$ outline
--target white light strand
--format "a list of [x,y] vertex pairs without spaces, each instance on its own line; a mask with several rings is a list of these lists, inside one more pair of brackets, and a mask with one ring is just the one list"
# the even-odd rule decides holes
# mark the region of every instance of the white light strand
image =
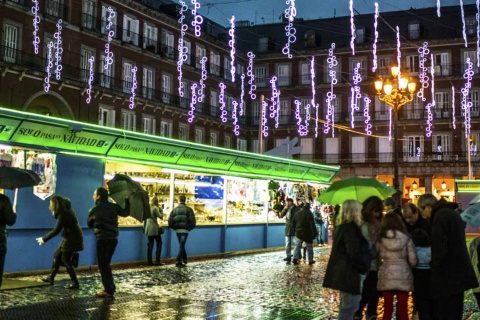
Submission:
[[244,115],[245,103],[244,97],[245,95],[245,74],[242,74],[241,77],[241,88],[240,101],[239,108],[240,106],[239,115],[242,116]]
[[432,103],[428,103],[425,108],[426,108],[427,112],[427,118],[426,135],[429,139],[430,138],[432,134],[433,118],[433,113],[432,111],[433,105]]
[[432,53],[431,56],[431,88],[432,104],[433,108],[436,104],[435,97],[435,74],[434,57]]
[[249,60],[247,68],[247,75],[249,78],[248,83],[250,87],[249,88],[249,94],[251,99],[254,100],[256,99],[255,89],[256,91],[255,78],[253,68],[253,61],[256,55],[252,52],[250,50],[247,54]]
[[334,137],[334,107],[331,102],[336,99],[336,95],[334,93],[333,89],[334,85],[336,85],[338,81],[336,75],[336,71],[335,69],[338,64],[338,62],[335,55],[334,56],[335,43],[332,43],[330,48],[328,52],[328,56],[327,61],[329,69],[329,76],[331,81],[330,90],[327,94],[326,103],[327,109],[326,116],[326,120],[324,124],[324,134],[328,134],[331,126],[332,130],[332,137]]
[[137,66],[134,66],[131,71],[132,73],[132,80],[131,95],[129,101],[130,101],[129,106],[130,109],[134,109],[135,108],[135,104],[136,90],[138,86],[137,77],[137,73],[138,69]]
[[92,85],[94,78],[94,64],[95,58],[92,54],[89,59],[88,61],[89,65],[89,70],[88,87],[86,91],[87,95],[86,102],[88,105],[91,101],[91,97]]
[[290,51],[290,45],[296,41],[296,30],[293,26],[293,23],[297,13],[296,10],[295,4],[295,0],[286,0],[286,4],[290,6],[285,10],[285,16],[288,20],[288,24],[285,28],[286,33],[287,41],[282,51],[283,54],[288,56],[289,59],[291,59],[292,55]]
[[230,65],[231,81],[235,83],[235,70],[236,72],[235,63],[235,16],[231,16],[233,17],[230,20],[230,28],[229,32],[230,38],[229,42],[230,52]]
[[476,0],[476,7],[477,11],[476,15],[477,29],[476,27],[477,40],[476,45],[477,43],[477,50],[476,54],[477,60],[477,67],[480,67],[480,0]]
[[200,62],[201,66],[201,77],[199,82],[198,97],[198,102],[202,103],[204,101],[205,95],[205,82],[207,79],[207,69],[206,65],[207,61],[207,57],[204,56],[201,60]]
[[193,19],[191,23],[194,28],[194,33],[197,38],[201,36],[201,27],[203,23],[203,18],[201,15],[197,14],[197,10],[199,10],[201,6],[199,2],[196,0],[191,0],[193,7],[191,11],[192,15],[193,15]]
[[269,115],[270,118],[275,118],[275,126],[277,129],[278,125],[278,107],[279,109],[278,103],[278,99],[280,95],[280,91],[278,90],[276,85],[277,77],[273,76],[270,81],[272,91],[271,92],[271,99],[270,99],[272,104],[270,105],[269,110],[270,110]]
[[473,64],[470,58],[467,58],[466,63],[467,66],[465,70],[463,78],[466,80],[464,88],[461,89],[462,95],[462,111],[464,118],[465,134],[467,139],[469,139],[471,127],[471,115],[472,101],[468,98],[472,80],[474,75]]
[[378,25],[379,10],[379,6],[377,2],[375,2],[375,6],[374,25],[374,33],[373,52],[373,59],[372,72],[375,72],[377,68],[377,43],[379,34],[377,29]]
[[437,16],[440,17],[441,17],[441,10],[440,12],[441,6],[441,1],[439,0],[437,0]]
[[389,108],[389,141],[393,140],[392,139],[392,108]]
[[[297,121],[297,130],[300,136],[306,136],[308,133],[308,126],[307,115],[305,118],[305,124],[302,124],[301,112],[300,109],[302,106],[301,102],[297,99],[294,100],[295,106],[295,117]],[[310,105],[307,104],[306,108],[310,109]]]
[[397,48],[397,58],[398,76],[398,83],[400,83],[401,75],[401,71],[400,73],[401,67],[401,61],[400,38],[400,33],[399,28],[400,27],[396,26]]
[[364,115],[365,131],[367,135],[371,135],[372,133],[371,128],[372,130],[372,125],[370,122],[371,119],[369,114],[369,110],[371,102],[371,100],[368,96],[364,97]]
[[54,44],[55,54],[55,70],[56,80],[60,80],[61,78],[61,72],[63,67],[61,63],[62,59],[63,50],[62,41],[62,19],[59,19],[56,25],[57,29],[57,30],[54,34],[54,39],[56,39],[55,46]]
[[353,130],[354,126],[354,113],[360,111],[360,107],[358,106],[358,102],[361,97],[360,87],[359,84],[362,80],[362,78],[360,73],[361,63],[357,62],[356,66],[354,68],[354,73],[352,79],[354,84],[355,85],[351,87],[351,127]]
[[424,94],[424,90],[429,87],[429,82],[428,69],[426,65],[427,58],[430,52],[428,48],[428,42],[424,42],[422,47],[419,47],[418,51],[420,55],[419,62],[419,68],[420,72],[419,77],[420,83],[421,85],[419,90],[417,93],[417,97],[422,99],[422,101],[426,102],[426,98]]
[[275,124],[275,128],[278,128],[279,123],[280,107],[281,106],[280,99],[280,91],[278,91],[278,95],[276,101],[276,107],[277,107],[276,111]]
[[111,64],[112,66],[113,63],[113,53],[110,49],[110,44],[113,39],[115,35],[115,31],[113,25],[113,18],[115,17],[116,13],[113,8],[109,6],[107,9],[108,13],[107,19],[107,23],[105,27],[107,31],[107,42],[105,45],[105,57],[104,70],[108,70]]
[[349,0],[350,19],[351,36],[350,45],[352,51],[352,55],[355,55],[355,43],[356,33],[354,21],[353,1],[354,0]]
[[188,112],[188,122],[191,123],[193,122],[195,117],[195,113],[197,101],[197,83],[193,82],[191,86],[191,94],[190,109]]
[[264,137],[268,137],[268,132],[267,117],[266,110],[268,106],[267,102],[264,100],[260,103],[262,103],[262,120],[261,118],[262,124],[262,133]]
[[232,111],[233,127],[233,131],[236,136],[239,136],[240,132],[239,129],[237,112],[238,102],[235,100],[233,100],[232,103]]
[[220,82],[219,85],[220,90],[219,97],[220,117],[222,122],[225,123],[227,122],[227,113],[225,99],[225,93],[226,85],[222,82]]
[[456,129],[456,125],[455,104],[455,90],[454,86],[450,87],[452,88],[452,125],[453,129]]
[[[316,100],[315,79],[316,75],[315,70],[315,59],[313,55],[310,63],[311,83],[312,95],[311,104],[307,106],[309,110],[310,109],[310,105],[316,108],[315,127],[315,137],[319,136],[318,135],[318,107],[320,107],[316,104]],[[308,117],[308,121],[310,120]]]
[[184,37],[188,29],[188,25],[184,23],[185,16],[185,12],[189,10],[186,4],[183,0],[180,0],[179,2],[181,6],[179,12],[179,17],[178,21],[180,24],[180,35],[178,41],[178,53],[177,68],[179,85],[178,90],[180,97],[184,97],[184,90],[185,92],[184,84],[182,80],[183,76],[183,63],[187,61],[188,57],[187,53],[189,48],[184,45]]
[[465,20],[464,9],[463,0],[460,0],[461,13],[462,17],[463,30],[462,30],[464,42],[465,43],[465,47],[467,47],[467,42],[466,25]]
[[45,92],[49,92],[50,87],[51,71],[53,67],[53,55],[54,43],[51,41],[50,41],[47,46],[48,50],[47,56],[47,60],[46,73],[44,90]]
[[33,41],[34,53],[38,55],[39,51],[40,38],[38,35],[40,20],[41,20],[39,14],[39,1],[37,0],[32,0],[33,5],[32,6],[31,11],[33,15],[33,22],[32,20],[33,26]]

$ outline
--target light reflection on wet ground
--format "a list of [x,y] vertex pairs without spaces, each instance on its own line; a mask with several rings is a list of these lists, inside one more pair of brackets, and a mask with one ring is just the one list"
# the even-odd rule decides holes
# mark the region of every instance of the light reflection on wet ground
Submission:
[[[315,248],[316,263],[311,267],[305,264],[295,265],[288,265],[283,262],[283,253],[279,251],[259,254],[232,256],[224,259],[192,262],[185,268],[177,268],[172,265],[157,267],[141,267],[114,271],[117,290],[116,299],[100,299],[95,297],[95,292],[101,290],[100,275],[95,272],[79,273],[81,287],[78,291],[67,290],[62,287],[68,283],[67,275],[62,274],[54,286],[40,287],[0,291],[0,319],[18,320],[25,319],[172,319],[180,320],[201,319],[336,319],[338,300],[338,292],[322,288],[322,284],[330,247]],[[465,308],[464,319],[480,319],[475,300],[471,292],[465,295]],[[40,275],[20,278],[28,280],[39,279]]]

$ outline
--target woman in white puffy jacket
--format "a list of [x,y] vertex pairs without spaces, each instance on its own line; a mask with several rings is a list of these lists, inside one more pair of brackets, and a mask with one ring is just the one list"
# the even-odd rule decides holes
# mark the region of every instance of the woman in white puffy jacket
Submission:
[[415,247],[408,233],[404,224],[398,214],[387,214],[383,217],[380,238],[377,243],[377,247],[381,264],[378,273],[378,280],[377,289],[382,292],[384,299],[384,311],[383,320],[389,320],[392,318],[393,308],[393,299],[396,294],[397,298],[397,315],[399,320],[408,320],[408,297],[409,291],[413,291],[413,277],[412,268],[416,266],[417,262]]

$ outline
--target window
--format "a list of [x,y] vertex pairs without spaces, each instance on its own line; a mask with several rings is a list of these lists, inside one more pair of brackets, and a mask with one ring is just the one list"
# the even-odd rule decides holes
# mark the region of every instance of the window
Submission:
[[210,132],[210,145],[214,146],[218,146],[218,132]]
[[143,49],[147,49],[153,52],[156,52],[157,48],[157,41],[158,31],[157,27],[154,26],[145,22],[143,26]]
[[219,74],[220,76],[220,55],[217,53],[212,51],[211,53],[210,51],[210,73],[218,76]]
[[361,44],[365,42],[365,28],[363,27],[357,27],[355,31],[355,43],[357,44]]
[[446,134],[433,134],[432,137],[432,159],[435,160],[439,161],[443,160],[444,155],[445,156],[450,155],[451,150],[450,135]]
[[468,16],[470,17],[465,17],[466,31],[467,35],[476,35],[477,24],[476,19],[474,16]]
[[201,69],[201,60],[202,58],[207,56],[205,47],[201,45],[197,45],[196,48],[196,67],[197,69]]
[[417,55],[407,55],[406,58],[407,73],[408,73],[411,75],[418,75],[419,73],[419,56]]
[[171,100],[172,86],[172,75],[162,74],[162,102],[168,104],[169,104]]
[[101,56],[99,73],[100,73],[100,85],[106,88],[110,88],[112,84],[113,80],[114,71],[113,67],[114,65],[114,61],[111,62],[113,63],[107,67],[109,68],[105,69],[106,62],[105,64],[105,61],[106,57],[103,53]]
[[245,74],[245,69],[243,64],[238,63],[236,67],[236,74],[239,75]]
[[476,117],[479,116],[479,108],[480,104],[479,95],[479,90],[477,89],[471,89],[469,92],[468,99],[472,102],[472,106],[470,111],[471,115]]
[[246,139],[238,138],[237,139],[237,150],[242,151],[247,151],[247,141]]
[[115,111],[112,107],[100,106],[99,109],[98,117],[99,119],[98,124],[102,126],[115,127]]
[[82,18],[81,23],[83,28],[90,29],[94,29],[96,18],[95,20],[96,12],[96,1],[88,0],[83,0],[82,9]]
[[256,66],[254,67],[254,71],[255,83],[257,87],[266,87],[268,82],[267,73],[267,66],[263,65],[265,66]]
[[259,52],[266,52],[268,50],[268,46],[269,38],[267,37],[263,37],[259,39]]
[[449,61],[450,61],[449,57],[449,53],[442,52],[444,53],[436,53],[434,54],[435,68],[435,76],[446,76],[450,75],[450,65]]
[[315,31],[310,30],[305,33],[305,43],[306,47],[315,47],[316,45],[316,36]]
[[466,62],[469,57],[470,59],[470,60],[473,64],[473,69],[475,74],[479,74],[479,68],[477,65],[477,52],[473,50],[468,50],[470,51],[464,51],[463,60],[463,65],[461,69],[463,74],[464,72],[464,71],[468,66]]
[[46,14],[49,16],[63,19],[63,13],[64,9],[63,2],[62,0],[58,1],[52,0],[47,0],[46,3]]
[[101,33],[103,34],[107,34],[109,30],[106,28],[108,24],[108,18],[110,15],[108,8],[112,9],[114,13],[114,15],[111,20],[112,24],[110,28],[111,31],[114,31],[114,35],[113,38],[116,38],[117,15],[116,9],[113,7],[105,5],[102,5],[101,27]]
[[300,62],[300,84],[304,84],[305,85],[310,84],[311,79],[310,68],[310,63],[306,63],[302,62],[301,64]]
[[421,136],[404,136],[403,141],[403,147],[404,161],[414,162],[419,161],[423,158],[424,148],[424,139],[423,135],[419,135]]
[[171,59],[174,59],[174,53],[175,49],[174,44],[174,36],[172,32],[166,30],[162,30],[162,53],[167,57]]
[[253,124],[257,125],[260,123],[261,119],[261,106],[260,101],[253,101],[252,106],[253,120]]
[[393,162],[393,146],[394,142],[392,138],[392,140],[386,139],[377,139],[378,143],[379,162],[384,163],[389,163]]
[[351,59],[351,73],[353,78],[355,68],[357,67],[357,64],[360,64],[359,73],[362,77],[366,77],[367,73],[367,63],[365,58],[359,58],[361,59],[356,58],[358,59]]
[[230,59],[226,57],[224,57],[224,71],[223,78],[226,79],[231,79],[230,68]]
[[218,92],[216,91],[210,90],[210,104],[211,108],[210,113],[212,116],[216,116],[219,114],[218,105]]
[[334,163],[332,164],[338,163],[339,157],[339,148],[340,142],[339,138],[326,138],[326,145],[325,149],[326,163]]
[[384,102],[379,100],[378,96],[375,96],[375,120],[389,120],[390,118],[390,107]]
[[392,63],[392,58],[390,57],[378,57],[377,62],[377,74],[383,77],[389,77],[391,74],[390,68]]
[[420,26],[419,22],[410,22],[408,26],[408,34],[410,39],[418,39],[420,36]]
[[161,121],[160,128],[160,134],[161,136],[171,138],[172,136],[172,131],[173,125],[171,121]]
[[252,153],[259,153],[260,145],[259,139],[253,139],[252,142]]
[[123,65],[123,91],[126,93],[131,93],[131,89],[133,84],[133,78],[132,74],[133,64],[128,62],[124,62]]
[[351,154],[352,162],[355,163],[361,163],[365,162],[366,144],[366,138],[364,137],[352,137],[351,142]]
[[313,160],[314,158],[314,139],[310,138],[301,138],[300,141],[301,151],[300,158],[304,160]]
[[450,93],[448,92],[435,92],[435,99],[434,114],[435,118],[440,118],[444,117],[445,118],[449,117],[449,106],[451,101],[450,100]]
[[134,112],[132,111],[122,110],[121,117],[121,128],[125,130],[135,131],[136,129],[136,116]]
[[283,64],[281,65],[277,65],[277,72],[278,82],[278,86],[286,86],[290,85],[290,65],[288,64]]
[[21,39],[20,34],[20,27],[14,26],[15,25],[5,23],[4,26],[3,46],[4,46],[3,60],[7,62],[14,63],[16,62],[18,55],[20,41],[18,40]]
[[279,122],[280,124],[284,124],[288,123],[291,117],[290,103],[290,99],[281,99],[280,102],[279,118]]
[[[311,106],[311,99],[309,96],[308,98],[304,98],[300,99],[301,106],[300,107],[300,115],[303,123],[305,122],[306,112],[306,108],[308,104],[310,111],[311,116],[313,111],[314,111],[313,106]],[[296,105],[294,105],[294,108],[296,108]],[[295,110],[294,111],[295,113]]]
[[142,129],[143,133],[147,134],[151,134],[154,135],[155,133],[156,120],[153,117],[149,116],[144,116],[142,120]]
[[184,39],[184,46],[186,49],[186,54],[187,58],[185,62],[184,63],[189,66],[191,65],[191,44],[190,40]]
[[86,82],[89,80],[90,72],[90,65],[89,61],[91,57],[95,55],[95,53],[94,49],[82,46],[81,51],[81,63],[80,67],[81,71],[81,79]]
[[142,86],[142,93],[143,97],[147,99],[151,99],[153,98],[154,86],[154,78],[155,80],[154,73],[154,68],[144,67],[143,70],[142,77],[143,75]]
[[138,46],[139,23],[139,22],[136,17],[125,14],[123,17],[123,32],[122,41]]
[[[477,151],[480,150],[480,146],[479,141],[480,143],[480,137],[478,133],[473,133],[473,131],[470,135],[470,142],[469,149],[472,161],[473,160],[478,160],[477,155],[478,155]],[[465,140],[464,140],[462,144],[463,145]]]
[[190,102],[191,91],[190,82],[186,81],[182,81],[183,87],[183,93],[184,93],[183,97],[180,97],[180,106],[183,108],[189,108]]
[[189,141],[189,128],[188,124],[182,123],[180,123],[179,126],[179,132],[178,136],[179,140]]
[[195,143],[203,144],[204,142],[204,129],[202,128],[195,128]]
[[342,75],[341,74],[341,60],[337,60],[337,65],[330,69],[328,64],[327,59],[325,59],[324,66],[324,79],[325,83],[331,83],[332,78],[331,80],[330,74],[329,76],[330,71],[336,71],[336,78],[339,83],[341,82]]
[[225,148],[229,148],[230,150],[231,146],[231,142],[232,138],[230,135],[225,135],[224,140],[224,146]]
[[423,101],[417,96],[415,96],[414,100],[411,102],[406,104],[404,108],[404,116],[408,119],[421,119],[424,112],[423,105]]

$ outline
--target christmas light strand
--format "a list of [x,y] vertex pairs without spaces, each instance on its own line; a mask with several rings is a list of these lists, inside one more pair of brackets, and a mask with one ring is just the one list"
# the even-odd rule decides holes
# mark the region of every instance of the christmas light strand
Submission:
[[193,122],[195,117],[195,113],[197,101],[197,83],[193,82],[191,86],[191,92],[190,109],[188,112],[188,122],[191,123]]
[[365,128],[365,132],[367,135],[371,135],[372,133],[371,128],[372,130],[372,125],[370,122],[371,118],[369,114],[370,104],[371,104],[371,100],[368,96],[364,97],[364,118]]
[[327,108],[326,116],[326,120],[324,124],[324,134],[328,134],[331,127],[332,133],[332,137],[334,137],[334,107],[331,102],[336,99],[336,95],[334,93],[333,89],[334,85],[336,85],[338,81],[336,75],[336,71],[335,69],[338,64],[338,62],[335,55],[334,56],[335,43],[332,43],[328,53],[327,63],[328,63],[330,81],[330,90],[327,94],[326,103]]
[[455,106],[455,90],[454,86],[450,87],[452,88],[452,125],[453,129],[456,129],[456,123]]
[[262,124],[262,133],[264,137],[268,137],[268,132],[267,117],[266,110],[268,106],[267,102],[264,100],[261,101],[262,105],[262,120],[261,118]]
[[241,86],[240,101],[239,108],[240,106],[239,115],[242,116],[244,115],[245,103],[244,97],[245,95],[245,74],[242,74],[241,77]]
[[227,121],[227,113],[225,99],[225,93],[226,85],[222,82],[220,82],[219,85],[220,90],[219,97],[220,117],[221,121],[224,123],[228,122]]
[[400,83],[401,75],[401,71],[400,73],[401,67],[401,55],[400,44],[401,46],[400,39],[400,33],[399,28],[400,27],[396,26],[396,30],[397,46],[397,58],[398,76],[398,83]]
[[279,99],[280,93],[280,89],[279,91],[276,84],[277,78],[278,77],[274,76],[273,76],[270,81],[272,91],[271,92],[271,99],[270,99],[272,104],[270,105],[269,110],[270,110],[269,115],[270,118],[275,118],[275,128],[278,128]]
[[38,36],[40,20],[41,20],[39,14],[39,1],[37,0],[32,0],[33,5],[32,6],[31,11],[33,15],[33,22],[32,20],[33,28],[33,41],[34,53],[38,55],[39,51],[40,37]]
[[474,75],[473,64],[470,58],[467,58],[466,63],[467,66],[465,70],[463,78],[466,80],[464,88],[463,87],[461,91],[462,95],[462,111],[464,118],[464,122],[466,138],[468,139],[470,134],[471,126],[471,115],[472,101],[468,98],[471,87],[471,83]]
[[201,36],[201,27],[203,23],[203,18],[201,15],[197,14],[197,10],[199,10],[201,6],[199,2],[196,0],[191,0],[193,7],[191,11],[192,15],[193,15],[193,19],[191,23],[194,28],[194,33],[197,38]]
[[363,80],[362,79],[360,72],[361,64],[362,63],[358,62],[354,68],[354,73],[352,79],[354,84],[355,85],[351,87],[351,126],[352,130],[354,127],[354,113],[360,111],[360,108],[358,104],[359,99],[361,99],[361,95],[359,83]]
[[432,53],[431,56],[431,87],[432,105],[434,106],[436,105],[435,96],[435,74],[434,57]]
[[426,137],[430,138],[432,134],[433,118],[433,111],[432,113],[433,104],[429,102],[426,106],[425,108],[427,111],[427,120],[426,133]]
[[230,65],[231,81],[235,83],[235,70],[236,72],[235,63],[235,16],[231,16],[233,17],[229,20],[231,25],[229,31],[230,38],[229,42],[230,52]]
[[134,66],[131,71],[132,75],[132,80],[131,95],[129,101],[130,101],[129,106],[130,109],[134,109],[135,108],[135,104],[136,90],[138,86],[137,77],[137,73],[138,69],[137,66]]
[[109,6],[107,9],[108,14],[107,19],[107,23],[105,27],[107,32],[107,42],[105,45],[105,58],[104,69],[107,70],[111,67],[109,66],[113,64],[113,53],[110,49],[110,44],[113,39],[115,35],[115,29],[113,25],[113,18],[115,17],[116,13],[113,8]]
[[198,96],[198,102],[202,103],[204,101],[205,95],[205,82],[207,79],[207,69],[206,65],[207,61],[207,57],[204,56],[200,61],[201,67],[201,75],[199,83]]
[[440,12],[441,6],[441,1],[439,0],[437,0],[437,16],[440,17],[441,17],[441,10]]
[[255,92],[256,88],[255,81],[255,77],[253,69],[253,61],[255,57],[255,55],[253,52],[249,51],[246,56],[250,59],[249,60],[247,68],[247,75],[249,78],[248,83],[250,87],[249,88],[249,94],[251,99],[254,100],[256,99],[256,95]]
[[356,31],[354,21],[354,15],[353,4],[353,0],[349,0],[350,19],[351,38],[350,42],[350,46],[352,51],[352,55],[355,55],[355,45]]
[[476,0],[476,10],[477,8],[476,19],[477,24],[476,31],[477,39],[476,43],[477,47],[476,55],[477,59],[477,67],[480,67],[480,0]]
[[377,2],[375,2],[374,26],[374,33],[373,52],[373,57],[372,72],[375,72],[377,68],[377,43],[379,35],[377,28],[378,26],[379,10],[379,6]]
[[91,96],[92,86],[94,79],[94,64],[95,58],[92,54],[89,59],[88,61],[89,65],[89,74],[88,83],[87,81],[88,87],[86,92],[87,94],[86,102],[88,105],[91,101]]
[[44,80],[45,82],[44,90],[45,92],[49,92],[50,88],[51,71],[53,67],[53,55],[54,43],[51,41],[50,41],[47,46],[48,51],[47,53],[47,57],[46,76]]
[[[300,136],[306,136],[308,133],[308,124],[307,117],[305,117],[305,124],[302,124],[302,120],[300,108],[302,107],[301,101],[297,99],[294,100],[295,108],[295,117],[297,121],[297,130]],[[307,104],[307,107],[310,108],[310,105]]]
[[182,82],[183,76],[183,63],[187,61],[188,57],[188,47],[185,46],[184,39],[185,34],[188,29],[188,24],[184,23],[185,17],[185,12],[189,10],[186,4],[183,0],[179,0],[180,5],[179,16],[178,22],[180,23],[180,35],[178,41],[178,53],[177,68],[178,76],[177,78],[179,82],[178,92],[180,97],[184,97],[184,92],[185,90],[183,80]]
[[293,56],[290,51],[290,45],[296,41],[296,30],[293,26],[293,23],[297,13],[296,10],[295,4],[295,0],[286,0],[286,4],[290,6],[285,10],[285,16],[288,20],[288,24],[285,28],[286,33],[287,41],[282,51],[283,54],[288,56],[290,60]]
[[277,107],[276,111],[275,124],[275,128],[278,128],[279,122],[280,108],[281,104],[280,97],[280,91],[277,92],[279,93],[276,99],[276,107]]
[[[316,111],[315,122],[315,137],[319,136],[318,135],[318,109],[319,107],[317,103],[316,105],[316,100],[315,79],[316,75],[315,70],[315,59],[313,55],[310,64],[311,84],[312,92],[311,107],[315,107]],[[310,113],[308,116],[308,122],[310,119]],[[310,109],[310,105],[308,105],[308,109]]]
[[429,87],[429,82],[428,69],[426,65],[427,58],[430,52],[428,48],[428,42],[424,42],[422,47],[419,47],[418,51],[420,55],[419,60],[419,67],[420,71],[419,76],[420,83],[421,85],[418,92],[417,93],[417,97],[422,99],[422,101],[426,102],[426,98],[424,94],[424,90]]
[[466,25],[465,20],[464,9],[463,0],[460,0],[461,14],[462,18],[462,22],[463,28],[462,32],[465,45],[466,48],[467,46],[467,42]]
[[57,30],[54,34],[54,39],[56,39],[55,46],[54,44],[55,54],[55,70],[56,80],[60,80],[61,78],[61,72],[63,68],[62,63],[61,65],[63,51],[62,42],[62,19],[59,19],[56,25],[57,29]]
[[233,100],[232,103],[232,111],[233,127],[233,131],[236,136],[239,136],[240,132],[239,129],[237,112],[238,102],[235,100]]
[[393,140],[392,139],[392,108],[389,108],[389,141]]

